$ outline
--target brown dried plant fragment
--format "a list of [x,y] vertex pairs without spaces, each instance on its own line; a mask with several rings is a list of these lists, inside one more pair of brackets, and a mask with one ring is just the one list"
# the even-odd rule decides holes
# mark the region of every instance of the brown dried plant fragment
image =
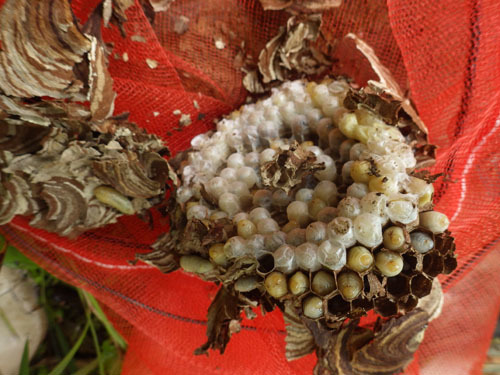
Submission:
[[124,24],[128,19],[126,14],[126,10],[135,4],[134,0],[102,0],[89,16],[86,22],[83,26],[83,30],[85,34],[88,34],[96,38],[100,43],[104,45],[104,42],[102,37],[101,24],[108,29],[112,23],[117,26],[122,37],[125,38],[127,35],[125,31]]
[[312,15],[302,19],[302,18],[293,16],[288,19],[286,29],[282,27],[277,35],[267,43],[266,47],[261,52],[258,65],[260,73],[263,75],[263,82],[268,83],[274,80],[283,80],[287,79],[287,71],[295,70],[299,73],[312,74],[318,74],[324,67],[320,66],[320,62],[315,60],[311,50],[313,47],[308,43],[315,41],[319,35],[321,20],[321,15]]
[[170,6],[175,0],[145,0],[149,2],[155,12],[161,12],[166,11],[168,10]]
[[260,0],[264,10],[286,10],[290,12],[295,14],[300,13],[318,13],[332,9],[338,7],[342,4],[342,0]]
[[229,287],[237,281],[242,276],[255,274],[258,266],[258,262],[254,257],[248,256],[242,256],[234,261],[234,262],[220,278],[222,280],[223,284]]
[[260,0],[262,6],[264,10],[281,10],[285,9],[289,7],[293,4],[293,0]]
[[103,22],[105,27],[109,27],[109,24],[112,23],[116,24],[122,30],[122,24],[127,21],[127,17],[125,11],[134,4],[134,0],[104,0],[102,3],[102,14]]
[[242,68],[246,73],[243,83],[248,92],[259,93],[267,91],[278,82],[313,75],[318,75],[327,70],[331,63],[327,56],[313,46],[320,33],[321,15],[317,14],[293,16],[288,19],[286,27],[281,27],[277,35],[272,38],[260,53],[258,61],[258,71],[252,69]]
[[219,350],[222,355],[229,340],[231,335],[231,326],[234,326],[234,321],[239,322],[242,309],[239,305],[239,299],[229,293],[227,289],[221,286],[215,298],[212,302],[208,310],[207,338],[208,338],[207,342],[194,351],[194,355],[207,354],[208,349]]
[[282,189],[287,193],[295,186],[302,182],[305,177],[319,170],[324,169],[324,164],[317,162],[315,155],[310,152],[305,150],[296,143],[294,143],[286,150],[282,149],[276,154],[272,160],[266,163],[261,166],[261,173],[263,185]]

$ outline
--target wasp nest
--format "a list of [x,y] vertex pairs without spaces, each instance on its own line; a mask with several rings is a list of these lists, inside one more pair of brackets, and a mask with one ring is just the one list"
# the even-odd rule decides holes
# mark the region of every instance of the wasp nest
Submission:
[[[148,134],[127,120],[127,116],[111,117],[116,94],[112,88],[113,81],[107,69],[106,49],[96,36],[82,32],[72,12],[69,1],[42,2],[36,5],[26,0],[9,0],[1,7],[0,14],[2,48],[0,52],[0,225],[7,224],[17,215],[30,216],[32,226],[66,236],[73,237],[87,230],[116,222],[118,217],[137,213],[147,217],[147,209],[163,200],[168,172],[168,163],[161,157],[169,151],[157,136]],[[110,23],[125,19],[123,13],[130,1],[106,1]],[[90,108],[80,103],[89,100]],[[35,59],[30,51],[37,51]]]
[[274,90],[269,98],[242,107],[218,123],[216,132],[197,136],[192,142],[192,149],[181,155],[174,162],[180,176],[176,192],[171,231],[156,242],[154,253],[138,256],[166,272],[180,268],[199,274],[203,279],[222,282],[228,295],[237,296],[249,305],[260,302],[266,311],[286,303],[294,307],[302,319],[336,331],[347,318],[358,318],[371,309],[386,317],[408,312],[416,307],[419,299],[430,293],[434,277],[441,273],[450,273],[456,266],[453,239],[447,229],[449,222],[445,214],[432,210],[433,187],[430,180],[417,177],[415,169],[428,164],[433,149],[426,142],[426,135],[401,108],[400,103],[369,88],[356,91],[345,80],[326,80],[319,84],[299,80],[285,83]]

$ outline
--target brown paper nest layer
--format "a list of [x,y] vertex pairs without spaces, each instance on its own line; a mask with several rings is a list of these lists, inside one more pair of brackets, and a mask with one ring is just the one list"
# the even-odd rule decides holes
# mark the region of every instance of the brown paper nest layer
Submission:
[[[127,115],[112,117],[116,94],[113,90],[113,81],[107,69],[107,51],[99,33],[87,25],[82,28],[77,24],[68,1],[41,2],[35,6],[30,1],[5,1],[0,14],[2,49],[0,53],[0,224],[7,224],[17,215],[30,216],[30,225],[66,236],[73,237],[87,230],[114,223],[119,216],[130,214],[146,215],[148,209],[162,201],[167,187],[168,164],[162,155],[168,155],[168,150],[157,136],[149,134],[127,120]],[[120,26],[126,19],[124,12],[133,3],[128,0],[105,1],[105,5],[90,18],[100,27],[101,21],[106,25],[111,22]],[[100,194],[95,193],[95,188],[101,188]]]

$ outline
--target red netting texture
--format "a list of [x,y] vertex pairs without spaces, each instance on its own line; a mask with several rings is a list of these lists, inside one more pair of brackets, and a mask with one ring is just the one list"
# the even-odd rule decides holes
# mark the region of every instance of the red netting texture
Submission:
[[[500,47],[500,2],[496,0],[346,0],[344,6],[325,13],[322,31],[325,37],[320,43],[332,42],[349,32],[354,32],[370,44],[404,89],[408,91],[429,131],[431,141],[439,146],[437,163],[431,172],[446,174],[436,185],[436,209],[446,213],[452,221],[450,228],[457,240],[458,268],[453,274],[441,278],[445,291],[445,304],[442,315],[430,325],[424,341],[407,375],[480,374],[500,304],[500,244]],[[123,370],[123,374],[311,374],[315,361],[315,355],[288,363],[284,355],[284,324],[278,311],[251,321],[244,320],[242,331],[233,337],[224,355],[193,356],[193,350],[205,340],[206,312],[217,287],[181,272],[165,275],[143,263],[133,266],[127,263],[138,252],[147,252],[150,245],[168,225],[153,209],[154,230],[135,217],[121,218],[117,224],[86,233],[74,241],[28,227],[28,220],[19,217],[0,231],[30,257],[66,281],[84,288],[98,297],[130,344]],[[151,25],[139,2],[127,11],[126,38],[122,38],[116,28],[104,29],[104,40],[114,45],[110,58],[110,69],[118,95],[115,113],[130,112],[131,120],[163,138],[174,153],[187,147],[193,136],[213,128],[213,120],[242,104],[245,96],[240,72],[235,61],[243,42],[247,52],[256,59],[260,50],[286,21],[287,14],[280,11],[264,11],[258,0],[175,0],[167,12],[156,14]],[[72,0],[72,5],[78,18],[83,22],[99,1]],[[192,116],[193,123],[180,131],[175,130],[180,118],[172,113],[177,109]],[[181,16],[189,18],[188,31],[180,36],[173,29]],[[145,59],[157,60],[158,66],[151,70]],[[216,49],[215,40],[222,40],[224,49]]]

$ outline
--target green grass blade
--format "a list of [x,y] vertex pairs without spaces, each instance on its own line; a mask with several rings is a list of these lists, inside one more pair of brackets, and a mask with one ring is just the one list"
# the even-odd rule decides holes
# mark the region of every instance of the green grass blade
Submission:
[[94,325],[93,325],[91,316],[89,314],[88,318],[89,320],[91,333],[93,340],[96,352],[99,368],[99,374],[101,375],[105,375],[104,364],[100,349],[100,346],[96,331]]
[[5,238],[0,234],[0,269],[1,269],[3,262],[4,257],[6,253],[7,247],[7,242]]
[[75,355],[83,342],[88,330],[90,326],[89,320],[84,328],[80,336],[74,345],[71,349],[61,361],[48,375],[61,375],[66,368],[72,360]]
[[20,368],[19,373],[19,375],[29,375],[29,342],[30,341],[26,340],[22,356]]
[[[88,323],[90,327],[91,334],[96,352],[99,368],[99,374],[101,375],[105,375],[104,364],[100,348],[100,345],[94,325],[92,321],[92,317],[90,313],[88,307],[85,312],[85,313]],[[80,295],[82,299],[81,290],[79,290]]]
[[93,372],[98,366],[98,361],[99,360],[95,359],[93,360],[72,374],[73,375],[87,375]]
[[[50,278],[50,274],[46,273],[44,269],[40,269],[39,286],[40,284],[40,303],[44,308],[47,316],[48,324],[48,337],[58,357],[63,358],[70,352],[70,346],[60,326],[56,321],[55,313],[48,300],[46,290],[49,286],[47,284],[47,274]],[[69,372],[73,372],[76,371],[76,366],[72,358],[68,367]]]
[[104,326],[109,335],[112,339],[121,349],[125,350],[127,346],[126,342],[120,334],[116,330],[111,323],[107,318],[105,314],[101,308],[98,302],[93,295],[83,290],[81,291],[87,302],[92,311],[101,322]]
[[0,246],[5,253],[4,254],[3,264],[12,268],[20,268],[29,271],[36,270],[40,268],[39,266],[28,258],[16,248],[3,241],[6,241],[0,238]]
[[19,337],[19,335],[12,324],[11,323],[3,309],[0,306],[0,320],[5,324],[8,329],[14,336]]

